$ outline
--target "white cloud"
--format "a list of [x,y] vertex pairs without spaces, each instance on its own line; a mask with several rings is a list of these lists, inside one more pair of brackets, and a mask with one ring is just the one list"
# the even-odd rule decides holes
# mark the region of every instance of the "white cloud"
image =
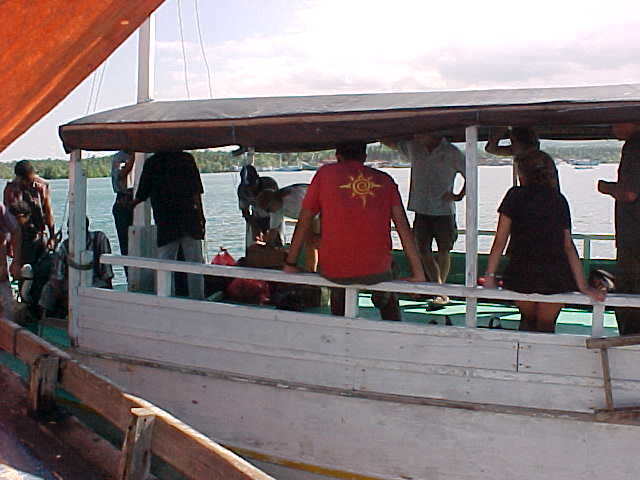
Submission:
[[[206,46],[208,58],[215,67],[215,96],[237,96],[420,90],[456,88],[478,88],[635,82],[640,80],[640,28],[640,10],[634,2],[614,1],[608,3],[540,0],[536,3],[507,1],[459,2],[332,0],[307,1],[298,11],[292,27],[270,36],[249,36],[244,39]],[[209,96],[198,44],[186,44],[190,68],[194,75],[192,91],[198,96]],[[183,69],[180,42],[167,42],[158,48],[174,68]],[[174,98],[184,96],[184,86],[173,83],[159,88],[159,96]]]

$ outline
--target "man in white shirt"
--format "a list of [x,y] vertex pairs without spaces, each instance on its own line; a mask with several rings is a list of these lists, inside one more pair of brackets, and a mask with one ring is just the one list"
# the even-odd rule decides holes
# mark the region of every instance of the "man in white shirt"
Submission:
[[[430,281],[441,283],[446,281],[450,268],[450,253],[457,238],[456,210],[455,203],[463,199],[465,191],[464,185],[458,194],[453,193],[455,180],[458,173],[465,177],[465,159],[463,153],[442,136],[427,134],[416,134],[412,139],[396,141],[385,140],[384,143],[390,147],[399,150],[412,164],[408,210],[415,212],[413,229],[417,244],[422,256],[425,270]],[[434,238],[437,245],[437,253],[432,252],[432,245]],[[447,302],[446,298],[436,300]]]

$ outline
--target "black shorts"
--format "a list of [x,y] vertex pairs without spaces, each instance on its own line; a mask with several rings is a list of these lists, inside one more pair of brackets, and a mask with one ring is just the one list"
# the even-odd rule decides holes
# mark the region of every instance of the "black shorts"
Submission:
[[413,230],[418,249],[422,252],[431,250],[434,238],[437,245],[438,251],[451,251],[458,237],[456,220],[455,215],[441,215],[435,216],[416,213],[413,225]]

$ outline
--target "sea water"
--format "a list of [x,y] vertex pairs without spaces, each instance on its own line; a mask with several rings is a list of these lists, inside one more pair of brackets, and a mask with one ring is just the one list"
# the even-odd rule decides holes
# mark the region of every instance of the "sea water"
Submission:
[[[569,165],[558,166],[562,191],[567,198],[571,208],[574,233],[613,233],[613,200],[598,193],[596,187],[598,179],[615,180],[617,164],[604,164],[591,169],[576,169]],[[203,198],[206,220],[207,258],[211,258],[221,246],[226,247],[236,259],[242,255],[245,235],[244,221],[239,211],[236,190],[239,180],[239,173],[202,174],[205,193]],[[512,184],[512,169],[507,166],[484,166],[479,168],[479,228],[483,230],[494,230],[497,222],[497,208],[504,195]],[[88,179],[87,209],[92,229],[104,231],[110,239],[113,251],[118,254],[119,246],[111,211],[114,199],[110,178]],[[68,216],[68,180],[51,180],[50,184],[56,225],[66,224]],[[314,175],[313,171],[295,172],[265,172],[261,174],[273,177],[281,187],[296,183],[309,183]],[[408,196],[410,170],[405,168],[393,168],[383,170],[395,178],[406,206]],[[614,258],[615,250],[612,242],[595,240],[592,244],[592,258]],[[465,228],[464,201],[457,203],[458,227]],[[491,243],[491,237],[481,237],[479,243],[480,252],[487,252]],[[115,282],[124,282],[124,275],[121,268],[117,268]],[[464,251],[464,236],[457,241],[455,250]],[[456,192],[463,182],[458,178]],[[577,241],[578,249],[581,250],[581,244]]]

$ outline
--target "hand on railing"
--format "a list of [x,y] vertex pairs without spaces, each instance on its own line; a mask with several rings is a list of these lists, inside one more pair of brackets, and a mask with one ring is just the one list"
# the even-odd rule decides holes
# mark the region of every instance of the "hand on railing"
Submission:
[[593,301],[598,302],[604,302],[606,298],[606,291],[594,288],[590,286],[588,286],[581,289],[580,292],[590,297]]
[[301,273],[301,269],[299,267],[285,264],[283,267],[283,272],[286,273],[292,274],[297,273]]

